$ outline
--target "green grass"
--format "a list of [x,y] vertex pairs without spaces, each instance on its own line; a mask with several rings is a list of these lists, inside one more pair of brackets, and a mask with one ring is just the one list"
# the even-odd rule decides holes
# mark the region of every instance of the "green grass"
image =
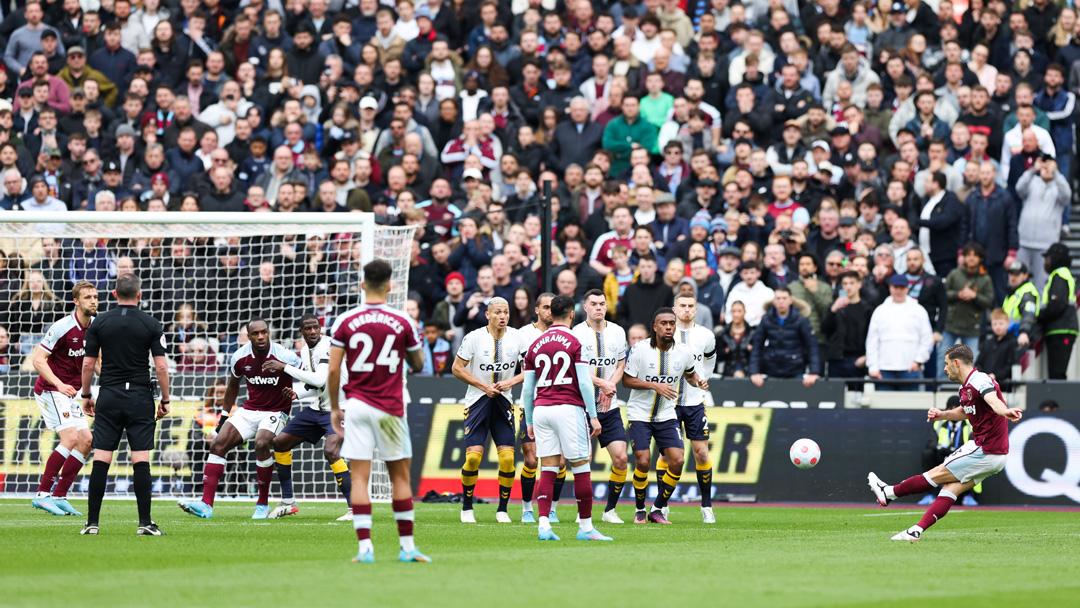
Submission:
[[[218,503],[213,520],[198,520],[165,502],[154,502],[155,518],[168,537],[136,537],[134,502],[106,502],[100,537],[80,537],[82,518],[58,518],[30,508],[29,500],[0,500],[0,606],[272,606],[314,608],[325,606],[537,607],[589,606],[857,606],[1075,606],[1080,589],[1080,528],[1076,512],[1007,512],[958,509],[915,544],[888,541],[892,533],[916,522],[922,509],[908,504],[882,509],[717,508],[717,525],[704,526],[696,507],[673,507],[673,526],[598,525],[616,540],[611,544],[574,541],[573,506],[564,502],[555,528],[563,542],[539,543],[534,525],[495,525],[493,505],[477,506],[477,526],[458,523],[457,505],[417,505],[417,546],[436,561],[431,564],[398,564],[396,534],[388,504],[375,507],[376,565],[351,564],[357,547],[350,523],[332,521],[344,511],[342,504],[302,504],[299,515],[276,521],[250,522],[252,504]],[[624,520],[632,517],[631,505],[618,508]],[[512,505],[511,514],[516,520],[521,509]]]

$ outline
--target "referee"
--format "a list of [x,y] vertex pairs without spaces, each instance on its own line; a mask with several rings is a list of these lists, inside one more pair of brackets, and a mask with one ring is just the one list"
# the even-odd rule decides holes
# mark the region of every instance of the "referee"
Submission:
[[[165,339],[160,322],[138,308],[141,295],[141,281],[137,275],[128,273],[118,277],[114,292],[118,306],[97,316],[86,334],[82,384],[83,409],[87,416],[95,417],[94,432],[94,462],[90,480],[88,521],[81,534],[97,535],[99,531],[99,516],[113,454],[118,448],[123,433],[126,429],[134,475],[134,488],[138,506],[139,520],[138,535],[158,536],[165,535],[151,519],[151,498],[152,482],[148,455],[154,444],[156,420],[169,413],[168,373],[165,355]],[[154,366],[162,397],[155,414],[152,384],[148,370],[148,352],[153,356]],[[103,358],[97,405],[89,392],[99,351]]]

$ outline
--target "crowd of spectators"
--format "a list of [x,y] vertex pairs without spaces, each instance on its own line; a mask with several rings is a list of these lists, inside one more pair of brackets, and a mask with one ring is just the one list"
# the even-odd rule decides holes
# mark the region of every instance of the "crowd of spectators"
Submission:
[[[910,377],[942,375],[940,354],[953,343],[969,344],[1003,381],[1027,348],[1044,339],[1052,377],[1063,377],[1077,332],[1071,258],[1061,239],[1069,233],[1077,91],[1080,86],[1080,22],[1074,9],[1051,0],[897,0],[891,4],[822,0],[266,0],[20,0],[0,8],[0,176],[0,211],[119,211],[320,213],[373,212],[381,224],[417,226],[410,263],[408,312],[425,327],[430,373],[439,375],[464,334],[483,325],[485,305],[495,295],[511,301],[514,326],[528,324],[544,270],[550,270],[555,292],[577,298],[594,288],[608,294],[609,316],[640,340],[653,311],[684,290],[697,295],[700,323],[717,331],[722,373],[762,383],[765,377]],[[16,368],[66,304],[73,281],[90,280],[106,294],[116,274],[130,269],[145,278],[145,307],[169,328],[174,362],[181,371],[217,371],[244,337],[237,327],[252,314],[289,329],[302,312],[315,309],[325,323],[358,300],[360,246],[350,235],[301,234],[243,239],[46,239],[32,243],[0,237],[0,369]],[[552,223],[543,226],[538,213],[544,184],[552,184]],[[552,260],[539,259],[543,231],[555,239]]]

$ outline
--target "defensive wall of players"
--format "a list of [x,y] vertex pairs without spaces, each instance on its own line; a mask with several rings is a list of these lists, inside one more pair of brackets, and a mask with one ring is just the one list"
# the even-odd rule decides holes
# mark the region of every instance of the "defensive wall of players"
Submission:
[[[773,380],[758,390],[746,381],[716,381],[710,390],[713,403],[707,408],[715,495],[721,500],[865,502],[865,484],[858,482],[867,469],[887,478],[898,478],[918,463],[928,437],[925,410],[953,393],[873,393],[872,408],[861,407],[866,393],[847,390],[844,382],[825,380],[808,389],[798,381]],[[980,501],[986,504],[1080,505],[1080,412],[1068,396],[1075,395],[1080,383],[1043,383],[1029,385],[1013,393],[1010,402],[1028,405],[1024,421],[1010,428],[1011,457],[1004,473],[987,481]],[[413,377],[408,381],[412,400],[408,413],[414,449],[413,474],[416,493],[460,491],[460,469],[465,447],[461,397],[461,386],[453,378]],[[23,377],[0,375],[0,493],[28,492],[42,471],[27,453],[47,454],[54,442],[53,433],[35,424],[40,412]],[[190,492],[191,459],[186,456],[196,413],[210,376],[182,375],[173,396],[171,415],[159,424],[157,448],[152,457],[156,494]],[[793,468],[787,460],[787,448],[800,437],[813,437],[823,449],[823,464],[808,472]],[[475,495],[498,496],[496,450],[487,450]],[[111,470],[110,491],[125,491],[130,468],[122,463]],[[594,450],[593,470],[601,474],[610,468],[606,450]],[[696,500],[698,490],[693,480],[680,486],[676,499]],[[1038,413],[1037,404],[1052,397],[1063,407],[1055,413]],[[593,489],[598,499],[606,492],[606,477],[599,475]],[[513,498],[518,498],[519,485],[515,484]]]

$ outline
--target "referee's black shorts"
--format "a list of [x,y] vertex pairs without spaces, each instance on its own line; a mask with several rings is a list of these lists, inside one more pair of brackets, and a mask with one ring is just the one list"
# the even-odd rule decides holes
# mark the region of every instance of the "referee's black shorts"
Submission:
[[93,426],[93,448],[108,451],[114,451],[118,449],[124,431],[126,431],[130,451],[148,451],[153,449],[156,424],[156,412],[151,387],[147,385],[123,385],[101,386],[96,404],[96,413]]

